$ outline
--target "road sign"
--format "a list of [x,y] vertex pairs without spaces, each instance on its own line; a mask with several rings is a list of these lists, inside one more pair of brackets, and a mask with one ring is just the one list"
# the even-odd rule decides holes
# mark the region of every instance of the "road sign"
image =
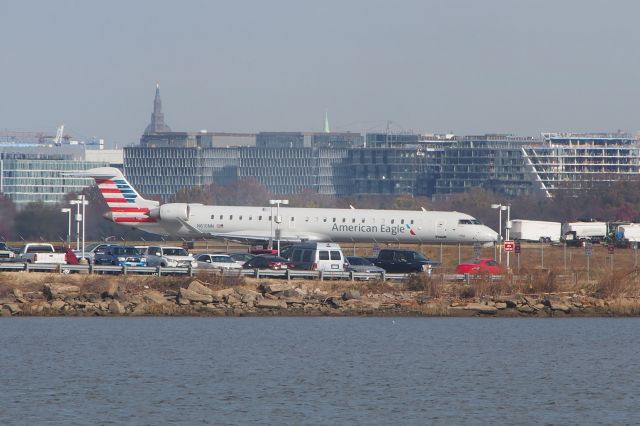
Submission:
[[515,241],[514,246],[514,251],[516,254],[520,254],[521,250],[521,246],[519,241]]
[[474,242],[473,248],[474,252],[474,256],[477,258],[479,258],[481,254],[481,244],[477,242],[475,244]]
[[586,242],[584,246],[585,254],[587,256],[592,256],[592,250],[593,244],[590,242]]
[[615,251],[615,246],[612,244],[610,244],[607,246],[608,252],[609,255],[613,255]]
[[504,251],[507,252],[514,252],[515,246],[515,242],[511,240],[508,240],[504,241]]

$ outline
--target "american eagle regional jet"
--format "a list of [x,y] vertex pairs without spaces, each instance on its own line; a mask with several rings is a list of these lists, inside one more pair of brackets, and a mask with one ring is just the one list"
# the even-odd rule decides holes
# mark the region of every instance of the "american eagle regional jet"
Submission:
[[492,243],[497,241],[497,233],[468,214],[451,211],[430,211],[306,208],[279,207],[280,215],[275,217],[276,207],[228,206],[217,206],[189,203],[169,203],[160,205],[157,201],[143,199],[117,168],[104,167],[91,169],[80,174],[94,178],[109,208],[104,217],[114,222],[159,235],[189,238],[210,238],[258,244],[264,244],[275,239],[285,242],[315,241],[401,243]]

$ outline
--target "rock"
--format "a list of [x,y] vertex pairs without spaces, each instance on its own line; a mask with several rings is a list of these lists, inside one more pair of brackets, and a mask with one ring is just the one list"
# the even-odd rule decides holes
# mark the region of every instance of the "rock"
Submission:
[[125,309],[122,305],[118,300],[114,300],[109,303],[109,312],[110,312],[115,315],[121,315],[125,314]]
[[522,297],[518,295],[514,296],[505,296],[497,297],[495,298],[495,302],[501,303],[505,303],[508,308],[513,308],[517,307],[517,305],[524,303],[526,297]]
[[508,305],[507,304],[506,302],[496,302],[495,305],[496,309],[501,310],[506,309]]
[[478,303],[469,303],[463,308],[466,310],[474,310],[482,314],[496,314],[498,309],[494,306],[490,306]]
[[342,299],[346,301],[349,300],[356,300],[361,298],[361,296],[360,291],[356,290],[348,290],[341,295]]
[[12,314],[10,315],[14,315],[21,312],[21,310],[18,304],[16,303],[5,303],[2,307],[2,308],[7,310]]
[[143,299],[146,303],[155,304],[163,304],[167,303],[167,300],[161,292],[154,290],[148,290],[143,293]]
[[15,287],[12,291],[15,298],[17,302],[22,303],[26,303],[26,300],[23,293],[20,289],[16,288]]
[[231,306],[236,306],[241,304],[242,302],[240,296],[235,293],[232,293],[225,296],[224,301],[227,304]]
[[292,286],[288,283],[279,283],[262,283],[258,286],[259,290],[263,293],[270,293],[270,294],[282,292],[288,290],[293,290]]
[[528,305],[521,305],[516,309],[520,312],[525,313],[532,313],[536,312],[536,309]]
[[139,304],[133,309],[132,314],[132,315],[137,316],[144,315],[146,314],[148,309],[148,305],[144,302]]
[[285,309],[287,308],[287,304],[284,300],[280,300],[262,299],[256,303],[256,307],[262,309]]
[[533,308],[536,310],[543,310],[545,307],[545,305],[541,303],[536,303],[538,304],[533,305]]
[[262,295],[260,293],[250,290],[242,288],[237,288],[236,291],[240,297],[240,299],[243,303],[251,305],[259,298],[262,299]]
[[343,301],[341,298],[335,297],[329,297],[331,298],[327,298],[325,302],[327,304],[333,308],[339,309],[340,308],[343,306]]
[[105,290],[102,292],[101,296],[104,298],[117,298],[118,292],[118,283],[114,281],[109,281],[106,286]]
[[213,291],[211,295],[212,297],[212,301],[218,303],[220,303],[224,302],[226,296],[227,296],[236,292],[233,288],[229,288],[220,290],[216,291]]
[[50,303],[52,304],[50,305],[52,310],[61,310],[66,304],[64,301],[60,300],[56,300]]
[[44,285],[43,292],[44,294],[49,300],[57,298],[74,297],[80,294],[80,288],[74,285],[56,284],[50,284],[48,283]]
[[191,282],[187,288],[188,290],[204,295],[212,295],[214,291],[204,285],[202,281],[198,280],[195,280]]
[[183,304],[182,301],[197,302],[208,303],[212,303],[213,299],[212,295],[207,295],[198,293],[184,288],[180,288],[178,296],[181,304]]
[[569,313],[571,310],[571,306],[563,301],[557,300],[549,300],[550,304],[549,305],[552,310],[557,311],[561,311],[565,313]]
[[429,297],[424,295],[421,295],[416,298],[416,302],[419,306],[420,305],[428,304],[429,300]]

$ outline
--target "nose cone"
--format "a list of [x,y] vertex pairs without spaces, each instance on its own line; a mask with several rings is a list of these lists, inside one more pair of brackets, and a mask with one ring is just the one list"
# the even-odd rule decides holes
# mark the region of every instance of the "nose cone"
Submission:
[[485,226],[484,229],[478,232],[478,241],[483,242],[488,242],[495,243],[497,242],[499,238],[498,233],[494,231],[490,228]]

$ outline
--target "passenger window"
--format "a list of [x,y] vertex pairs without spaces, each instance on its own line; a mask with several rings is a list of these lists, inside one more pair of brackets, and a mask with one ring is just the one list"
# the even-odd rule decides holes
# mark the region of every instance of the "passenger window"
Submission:
[[394,224],[395,220],[396,219],[391,219],[391,222],[389,223]]
[[346,222],[346,218],[342,218],[342,222],[345,223]]
[[212,214],[211,217],[212,221],[214,219],[215,215]]
[[334,224],[336,222],[336,218],[334,216],[333,220]]
[[404,219],[401,219],[401,224],[404,224]]
[[295,262],[300,262],[302,257],[302,250],[294,250],[292,257],[292,260]]
[[354,217],[352,220],[352,223],[355,223],[356,221],[356,220]]
[[327,222],[327,218],[325,218],[327,217],[323,218],[323,222],[327,223],[325,222]]
[[380,259],[387,260],[392,260],[393,258],[393,252],[385,251],[383,251],[379,253],[379,255]]
[[309,217],[307,217],[309,216],[305,217],[305,222],[309,222]]
[[340,251],[331,251],[330,254],[331,260],[340,260],[342,259]]
[[410,220],[410,224],[414,224],[414,220]]
[[230,215],[229,218],[229,220],[232,220],[233,219],[233,215]]
[[364,218],[360,221],[363,223],[365,223],[365,219]]
[[319,260],[329,260],[329,252],[324,250],[320,251],[319,252]]
[[310,250],[304,250],[303,252],[302,261],[305,262],[310,262],[312,257],[312,251]]
[[250,222],[252,220],[252,216],[249,216],[248,219]]
[[291,222],[294,222],[295,221],[295,217],[291,217]]
[[219,218],[221,220],[223,220],[223,215],[220,215]]
[[262,220],[262,216],[260,214],[258,217],[259,222],[260,221]]
[[242,215],[240,215],[238,219],[241,220],[242,220]]

